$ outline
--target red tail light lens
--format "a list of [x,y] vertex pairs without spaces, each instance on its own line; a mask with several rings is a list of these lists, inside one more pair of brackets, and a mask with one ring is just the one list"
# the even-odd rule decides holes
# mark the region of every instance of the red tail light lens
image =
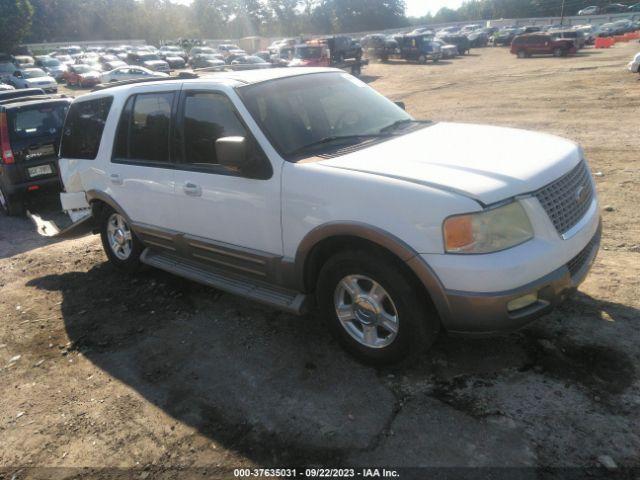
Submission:
[[9,139],[8,123],[7,119],[6,112],[0,112],[0,149],[2,160],[4,164],[11,164],[15,163],[15,161],[11,147]]

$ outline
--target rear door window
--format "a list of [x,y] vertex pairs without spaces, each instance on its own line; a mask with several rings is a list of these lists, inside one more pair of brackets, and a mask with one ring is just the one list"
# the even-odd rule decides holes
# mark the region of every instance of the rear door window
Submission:
[[94,160],[97,155],[107,117],[110,110],[113,99],[112,97],[104,97],[98,99],[73,103],[68,113],[63,132],[61,150],[61,156],[66,158]]
[[115,143],[114,157],[119,161],[162,163],[170,163],[169,151],[171,120],[174,97],[174,92],[140,94],[130,97],[121,116]]

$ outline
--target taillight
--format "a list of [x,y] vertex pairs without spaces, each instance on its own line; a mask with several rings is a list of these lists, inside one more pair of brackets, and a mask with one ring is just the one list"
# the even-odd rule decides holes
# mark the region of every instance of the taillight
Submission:
[[2,160],[4,164],[11,164],[15,163],[15,161],[11,147],[9,139],[9,135],[7,117],[6,112],[0,112],[0,148]]

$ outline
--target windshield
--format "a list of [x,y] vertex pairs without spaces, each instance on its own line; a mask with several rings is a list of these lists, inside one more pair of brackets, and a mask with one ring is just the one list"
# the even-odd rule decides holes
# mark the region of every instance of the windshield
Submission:
[[40,69],[31,69],[23,71],[23,77],[28,79],[33,78],[44,77],[48,75],[42,70]]
[[152,61],[159,60],[159,57],[153,54],[147,54],[143,55],[140,55],[141,60],[146,61]]
[[296,47],[295,52],[295,58],[304,59],[311,59],[320,58],[322,53],[322,47],[312,47],[307,46],[303,47]]
[[382,129],[398,122],[413,120],[406,112],[361,81],[345,73],[320,73],[303,75],[259,83],[238,88],[238,92],[248,110],[281,155],[290,160],[295,157],[295,152],[306,146],[319,142],[330,137],[378,135]]
[[62,126],[68,106],[65,102],[60,104],[48,105],[26,108],[22,108],[14,113],[10,117],[10,125],[12,137],[22,139],[35,137],[45,135],[58,135]]

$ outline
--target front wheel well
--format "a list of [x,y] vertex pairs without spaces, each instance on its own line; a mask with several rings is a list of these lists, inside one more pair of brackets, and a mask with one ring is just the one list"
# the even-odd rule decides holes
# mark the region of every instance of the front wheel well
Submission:
[[411,281],[416,291],[423,293],[422,297],[432,305],[431,294],[412,269],[399,257],[388,249],[374,242],[360,237],[347,235],[340,235],[331,237],[324,239],[316,244],[309,253],[305,262],[303,279],[305,291],[310,292],[315,292],[318,278],[323,265],[332,257],[337,254],[346,250],[364,250],[388,261],[396,265],[399,270]]

